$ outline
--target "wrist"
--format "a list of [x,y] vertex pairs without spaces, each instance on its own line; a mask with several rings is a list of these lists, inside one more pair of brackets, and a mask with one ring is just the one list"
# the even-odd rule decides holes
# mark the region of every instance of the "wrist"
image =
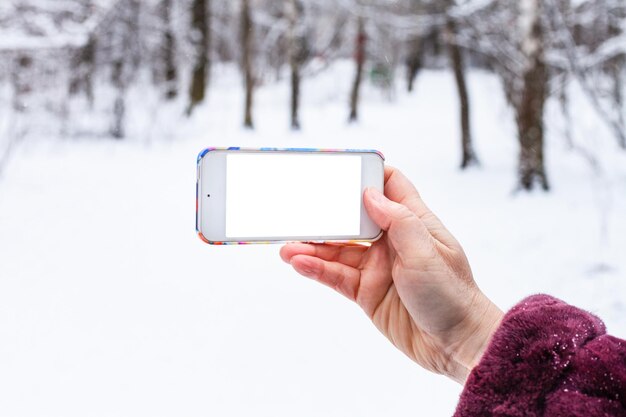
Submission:
[[475,303],[471,310],[473,313],[469,315],[464,325],[464,333],[456,346],[451,346],[449,353],[450,363],[448,376],[463,385],[474,367],[477,366],[485,352],[493,336],[497,330],[503,318],[504,314],[500,309],[481,293],[477,296],[481,300]]

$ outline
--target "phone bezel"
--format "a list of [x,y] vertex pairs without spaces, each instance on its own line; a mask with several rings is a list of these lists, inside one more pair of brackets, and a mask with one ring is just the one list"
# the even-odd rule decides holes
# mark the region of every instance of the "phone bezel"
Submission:
[[[338,155],[345,154],[360,155],[362,159],[361,182],[362,192],[369,187],[373,187],[382,191],[384,187],[384,157],[381,152],[370,150],[338,150],[265,148],[257,149],[235,148],[209,148],[200,153],[198,159],[197,180],[196,229],[201,239],[207,243],[216,245],[233,244],[246,244],[296,242],[332,242],[345,243],[372,242],[380,238],[382,231],[368,216],[361,200],[360,234],[356,236],[275,236],[243,238],[229,238],[225,236],[226,218],[226,155],[233,152],[254,153],[263,153],[267,152],[288,154],[292,153]],[[211,213],[210,218],[206,213]]]

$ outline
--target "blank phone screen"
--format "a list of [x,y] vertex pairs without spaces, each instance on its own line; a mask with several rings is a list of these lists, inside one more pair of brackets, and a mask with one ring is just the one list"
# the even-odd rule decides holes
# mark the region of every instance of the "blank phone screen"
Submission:
[[228,154],[226,162],[226,238],[335,237],[359,236],[362,192],[361,179],[361,156],[337,154],[293,154],[252,153],[248,154]]

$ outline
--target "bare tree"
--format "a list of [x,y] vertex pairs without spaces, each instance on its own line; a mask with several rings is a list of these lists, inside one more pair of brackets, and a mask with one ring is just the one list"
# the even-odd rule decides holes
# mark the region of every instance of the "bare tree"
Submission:
[[520,2],[521,10],[519,21],[522,37],[521,49],[525,59],[521,95],[516,101],[515,106],[520,146],[519,163],[519,186],[526,190],[532,190],[536,183],[545,190],[550,189],[544,163],[544,108],[548,90],[548,77],[546,65],[544,59],[544,30],[542,24],[542,0],[524,0]]
[[[578,11],[569,7],[566,12],[562,10],[562,2],[558,3],[554,0],[545,0],[552,22],[551,30],[557,39],[556,43],[563,53],[566,66],[561,70],[567,70],[579,84],[595,112],[611,131],[620,146],[626,150],[626,129],[625,108],[623,98],[623,82],[626,59],[626,35],[624,31],[626,24],[620,23],[620,19],[626,20],[626,4],[620,0],[612,2],[608,0],[592,0],[580,6]],[[580,15],[574,24],[568,21],[567,14]],[[607,77],[612,85],[607,89],[603,88],[604,81]],[[580,45],[584,45],[585,55],[580,54]]]
[[252,44],[254,31],[250,8],[250,0],[241,0],[241,33],[242,55],[242,69],[244,74],[245,94],[244,127],[251,129],[254,127],[252,114],[253,98],[255,83],[253,72]]
[[298,131],[301,127],[299,114],[300,98],[301,67],[305,60],[307,55],[307,50],[305,28],[303,22],[303,18],[304,8],[301,0],[286,0],[285,5],[285,12],[288,22],[288,56],[291,78],[291,98],[290,102],[291,114],[291,128]]
[[117,139],[121,139],[125,137],[125,119],[126,107],[125,103],[126,83],[124,79],[124,60],[118,57],[113,64],[111,82],[116,90],[116,96],[113,107],[113,121],[110,132],[113,137]]
[[[470,101],[466,78],[466,66],[464,60],[464,51],[459,40],[460,25],[459,17],[466,13],[467,1],[460,5],[454,0],[437,1],[419,0],[407,0],[403,2],[398,2],[392,7],[381,7],[384,1],[377,5],[371,5],[369,16],[379,28],[376,34],[378,38],[388,30],[391,34],[390,39],[392,44],[405,43],[406,49],[407,86],[409,92],[413,90],[415,77],[423,64],[422,59],[426,54],[430,55],[431,62],[435,61],[440,52],[441,46],[445,46],[454,76],[459,99],[459,116],[461,128],[461,148],[462,152],[461,165],[463,169],[473,165],[478,165],[479,161],[473,145],[470,112]],[[389,47],[382,49],[382,55],[388,63]],[[377,38],[374,42],[381,42]]]
[[406,63],[407,67],[407,92],[413,92],[414,88],[415,81],[422,66],[422,40],[421,36],[414,35],[409,42],[409,49]]
[[[537,185],[547,191],[549,187],[544,158],[544,108],[549,93],[549,72],[545,56],[546,49],[550,47],[545,25],[544,0],[522,0],[518,2],[503,3],[496,1],[482,3],[483,8],[478,12],[464,17],[463,22],[479,35],[464,44],[489,57],[489,63],[502,79],[506,99],[514,110],[519,144],[518,169],[518,189],[531,190]],[[509,22],[508,26],[502,22]]]
[[355,48],[354,57],[356,70],[350,98],[350,109],[349,122],[354,122],[358,120],[358,116],[359,98],[363,75],[366,56],[366,49],[367,35],[365,31],[365,22],[364,17],[360,16],[357,19],[357,33],[355,43]]
[[29,51],[19,51],[11,61],[13,61],[8,76],[8,80],[12,88],[12,98],[10,107],[0,114],[3,118],[0,127],[2,135],[0,135],[0,179],[4,170],[18,145],[27,133],[23,120],[27,116],[29,97],[33,91],[32,80],[33,82],[33,76],[32,72],[35,65]]
[[617,127],[614,131],[618,139],[618,142],[622,148],[626,149],[626,100],[624,96],[626,87],[626,74],[624,69],[626,68],[626,53],[617,57],[607,64],[609,65],[608,71],[611,75],[612,81],[613,82],[612,95],[614,104],[617,109],[617,116],[613,125]]
[[[415,81],[419,72],[422,67],[423,40],[421,31],[414,30],[408,35],[408,48],[406,60],[406,64],[407,88],[408,92],[413,92]],[[409,9],[411,13],[417,16],[423,13],[423,5],[421,0],[409,0]]]
[[140,63],[138,41],[139,15],[140,7],[139,0],[123,0],[117,4],[118,12],[117,18],[114,22],[110,47],[112,58],[111,83],[115,89],[116,93],[113,106],[113,120],[110,131],[111,135],[117,139],[125,138],[126,97],[127,89],[133,75],[136,71]]
[[93,85],[96,67],[95,58],[95,53],[97,46],[96,36],[90,35],[86,44],[82,47],[72,56],[72,63],[71,67],[72,73],[69,90],[71,95],[77,94],[82,90],[86,96],[90,107],[93,107],[94,97]]
[[174,33],[172,27],[171,18],[172,0],[161,0],[159,7],[159,12],[162,28],[161,52],[160,56],[162,69],[162,76],[165,87],[165,98],[170,101],[178,96],[178,72],[175,61],[176,47],[176,42]]
[[32,92],[33,88],[31,84],[32,80],[31,69],[33,65],[33,58],[27,53],[21,53],[16,60],[16,64],[11,74],[11,82],[13,86],[13,100],[12,107],[15,112],[25,112],[28,106],[25,101],[25,97]]
[[458,30],[456,20],[448,13],[446,21],[446,42],[452,68],[455,78],[459,99],[460,110],[462,155],[461,168],[464,169],[470,166],[480,164],[473,147],[470,123],[470,105],[465,74],[465,68],[462,51],[457,41],[457,34]]
[[210,67],[209,49],[210,45],[210,7],[209,0],[193,0],[191,11],[191,28],[192,32],[191,35],[194,52],[192,74],[189,95],[189,105],[186,113],[190,116],[195,107],[204,100],[205,97]]

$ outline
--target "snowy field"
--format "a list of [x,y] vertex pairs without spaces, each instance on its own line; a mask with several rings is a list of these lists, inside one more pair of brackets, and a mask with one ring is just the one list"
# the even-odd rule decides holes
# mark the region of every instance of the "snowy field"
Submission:
[[603,168],[595,174],[581,154],[570,150],[563,136],[564,124],[556,102],[549,105],[548,169],[553,188],[552,193],[514,194],[517,145],[512,113],[504,104],[499,83],[493,76],[479,72],[470,73],[475,142],[483,167],[460,173],[456,95],[452,75],[446,72],[422,72],[412,96],[399,89],[393,102],[371,86],[366,89],[360,125],[347,126],[346,99],[352,68],[342,65],[305,82],[301,134],[287,130],[287,83],[265,86],[258,91],[255,133],[239,129],[242,99],[239,79],[227,68],[216,69],[209,102],[188,121],[164,110],[151,110],[133,118],[132,132],[150,124],[154,140],[138,135],[123,143],[103,138],[27,138],[20,145],[0,181],[0,415],[10,417],[160,416],[379,417],[451,416],[462,387],[420,369],[392,347],[357,308],[329,290],[300,277],[279,260],[277,246],[209,247],[195,237],[194,222],[196,153],[206,146],[287,146],[379,149],[415,182],[426,201],[465,246],[478,284],[505,310],[530,293],[547,292],[601,315],[614,335],[626,338],[626,152],[620,152],[580,99],[574,108],[575,142],[591,150]]

